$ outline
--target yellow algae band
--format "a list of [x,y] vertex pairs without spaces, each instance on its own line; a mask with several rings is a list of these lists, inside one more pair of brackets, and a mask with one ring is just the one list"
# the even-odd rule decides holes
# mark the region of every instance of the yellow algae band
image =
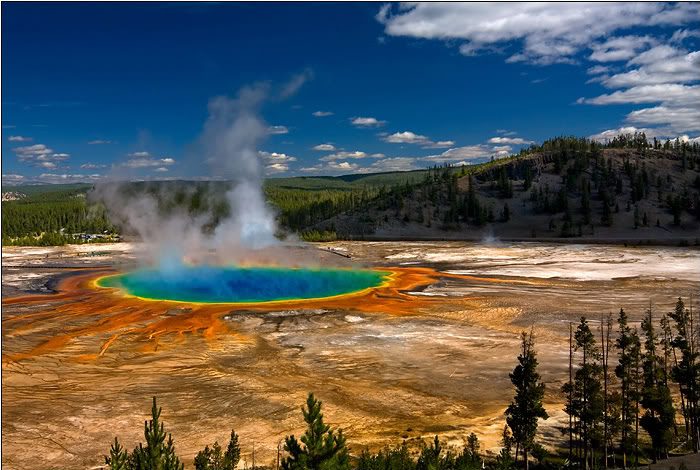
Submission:
[[369,288],[380,287],[390,276],[391,272],[368,269],[321,269],[266,267],[238,267],[192,266],[181,265],[171,270],[144,269],[118,275],[102,277],[96,281],[99,287],[120,288],[125,294],[146,299],[175,301],[197,303],[254,303],[305,300],[333,297],[362,291]]

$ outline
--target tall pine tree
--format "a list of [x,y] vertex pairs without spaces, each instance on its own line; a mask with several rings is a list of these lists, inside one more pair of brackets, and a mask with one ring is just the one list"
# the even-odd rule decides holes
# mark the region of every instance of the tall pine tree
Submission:
[[310,393],[307,399],[306,408],[302,407],[303,418],[307,425],[307,430],[300,440],[304,447],[299,442],[293,435],[286,437],[284,449],[290,454],[282,462],[282,469],[287,470],[344,470],[349,468],[348,456],[342,429],[338,430],[337,435],[329,426],[324,424],[321,410],[322,402],[315,399],[313,393]]
[[538,362],[536,357],[534,333],[531,331],[529,335],[523,331],[521,338],[521,352],[518,358],[519,363],[509,376],[517,392],[512,402],[505,411],[507,423],[511,430],[516,444],[516,461],[518,456],[518,451],[522,447],[525,463],[525,467],[529,469],[528,452],[533,446],[539,419],[547,419],[548,415],[542,404],[545,388],[537,369]]
[[131,458],[134,470],[182,470],[184,466],[175,454],[174,444],[171,435],[168,435],[168,442],[165,441],[166,435],[164,428],[164,424],[160,422],[160,417],[162,409],[157,407],[156,398],[154,395],[152,409],[152,419],[144,424],[144,435],[146,442],[145,448],[142,443],[133,451]]
[[692,310],[686,309],[683,300],[679,298],[674,312],[670,312],[669,316],[674,320],[677,333],[671,345],[679,350],[681,357],[671,369],[671,376],[679,385],[681,393],[685,398],[686,432],[689,436],[694,451],[698,452],[700,445],[700,372],[697,331]]
[[621,398],[621,415],[620,432],[621,436],[620,447],[623,454],[623,469],[627,469],[627,457],[632,451],[634,447],[634,435],[633,431],[634,419],[634,402],[633,367],[634,363],[633,358],[633,352],[635,347],[635,343],[631,329],[628,323],[628,317],[625,311],[621,308],[618,319],[618,337],[616,341],[616,346],[619,358],[615,373],[620,382],[621,386],[620,392]]
[[590,454],[592,461],[592,445],[603,415],[603,401],[601,389],[602,368],[600,364],[600,352],[595,343],[595,338],[585,317],[582,317],[574,336],[575,344],[575,350],[581,354],[581,361],[575,374],[573,383],[564,384],[563,393],[572,393],[572,398],[566,409],[567,414],[572,415],[577,422],[577,430],[580,438],[582,450],[582,463],[585,468],[592,466],[588,459]]
[[651,304],[641,326],[646,338],[644,345],[645,349],[643,364],[644,383],[641,402],[646,411],[641,419],[640,424],[651,438],[653,450],[652,458],[655,464],[662,451],[667,456],[672,443],[672,428],[675,411],[672,404],[670,391],[664,382],[663,361],[657,353],[657,345],[658,339],[656,335],[653,323]]

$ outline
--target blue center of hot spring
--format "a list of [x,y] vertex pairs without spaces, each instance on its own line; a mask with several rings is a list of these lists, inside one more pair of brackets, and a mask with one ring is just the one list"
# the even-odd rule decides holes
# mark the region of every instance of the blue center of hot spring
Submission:
[[151,299],[206,303],[254,303],[276,301],[319,298],[346,294],[381,285],[390,273],[365,269],[323,269],[260,267],[245,267],[185,266],[174,270],[145,269],[119,275],[104,277],[97,282],[99,286],[121,288],[125,293],[139,297]]

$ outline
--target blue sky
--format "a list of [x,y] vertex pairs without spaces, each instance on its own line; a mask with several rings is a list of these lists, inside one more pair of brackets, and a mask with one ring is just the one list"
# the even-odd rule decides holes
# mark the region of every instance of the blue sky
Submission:
[[564,133],[601,139],[637,128],[657,137],[697,139],[700,132],[700,10],[697,3],[499,4],[420,4],[416,6],[374,3],[175,4],[111,3],[6,3],[2,3],[2,182],[42,181],[49,182],[97,181],[129,167],[129,178],[202,178],[211,177],[192,148],[202,132],[210,98],[222,95],[235,96],[240,87],[265,80],[278,91],[294,82],[296,92],[266,101],[261,112],[271,132],[260,146],[260,161],[269,176],[340,174],[413,169],[445,162],[460,164],[508,155],[525,145]]

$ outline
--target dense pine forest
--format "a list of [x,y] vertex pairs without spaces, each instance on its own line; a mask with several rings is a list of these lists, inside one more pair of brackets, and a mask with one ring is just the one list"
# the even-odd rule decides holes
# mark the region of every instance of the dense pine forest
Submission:
[[[700,332],[696,311],[679,297],[674,310],[658,318],[650,304],[639,329],[630,325],[624,308],[616,316],[603,314],[596,329],[584,316],[577,325],[570,324],[569,379],[559,392],[569,417],[568,426],[562,427],[558,446],[546,449],[538,440],[538,423],[549,418],[542,402],[546,387],[539,375],[535,332],[522,332],[520,353],[510,378],[515,394],[505,410],[502,446],[498,455],[488,455],[480,449],[478,436],[473,433],[465,437],[463,448],[448,447],[437,436],[413,450],[404,442],[375,453],[365,450],[352,452],[342,429],[333,430],[323,422],[322,403],[311,393],[301,411],[307,432],[298,440],[294,435],[286,437],[273,464],[256,465],[253,452],[251,468],[270,468],[290,470],[475,470],[486,468],[497,470],[536,469],[635,469],[678,454],[698,453],[700,443]],[[116,437],[105,459],[106,465],[110,470],[183,469],[185,464],[177,455],[173,437],[166,431],[154,396],[151,420],[145,423],[144,441],[129,453]],[[242,447],[250,457],[248,445],[232,430],[225,450],[217,441],[201,450],[193,460],[196,470],[230,470],[240,468]]]
[[[644,134],[618,136],[605,144],[576,137],[558,137],[522,150],[519,154],[477,165],[457,167],[446,165],[418,171],[334,177],[269,178],[263,187],[268,200],[277,210],[280,227],[309,241],[381,237],[396,238],[474,238],[488,230],[507,238],[617,237],[659,239],[674,237],[694,244],[700,224],[700,145],[678,141],[649,141]],[[3,214],[2,223],[3,244],[58,244],[71,242],[70,233],[129,233],[126,228],[111,220],[102,205],[90,197],[92,185],[7,186],[2,190],[15,200],[2,201]],[[223,195],[230,186],[227,182],[130,182],[120,190],[133,196],[146,192],[157,197],[160,211],[185,210],[193,215],[208,214],[211,222],[205,228],[212,228],[230,212]]]
[[[14,199],[3,201],[2,231],[4,245],[56,245],[76,242],[66,235],[74,233],[120,233],[129,231],[111,223],[103,205],[91,199],[92,185],[39,185],[6,187],[2,190]],[[264,189],[269,202],[277,209],[279,224],[287,231],[299,234],[311,242],[336,236],[330,233],[306,232],[307,228],[340,213],[366,206],[368,202],[378,196],[387,182],[409,177],[410,172],[341,177],[315,177],[275,178],[266,181]],[[119,190],[123,195],[135,197],[144,193],[154,196],[158,202],[160,211],[165,214],[177,210],[185,210],[191,215],[209,214],[210,218],[209,228],[213,228],[221,218],[230,214],[224,195],[231,185],[224,182],[204,182],[168,181],[164,182],[136,182],[125,185]]]

